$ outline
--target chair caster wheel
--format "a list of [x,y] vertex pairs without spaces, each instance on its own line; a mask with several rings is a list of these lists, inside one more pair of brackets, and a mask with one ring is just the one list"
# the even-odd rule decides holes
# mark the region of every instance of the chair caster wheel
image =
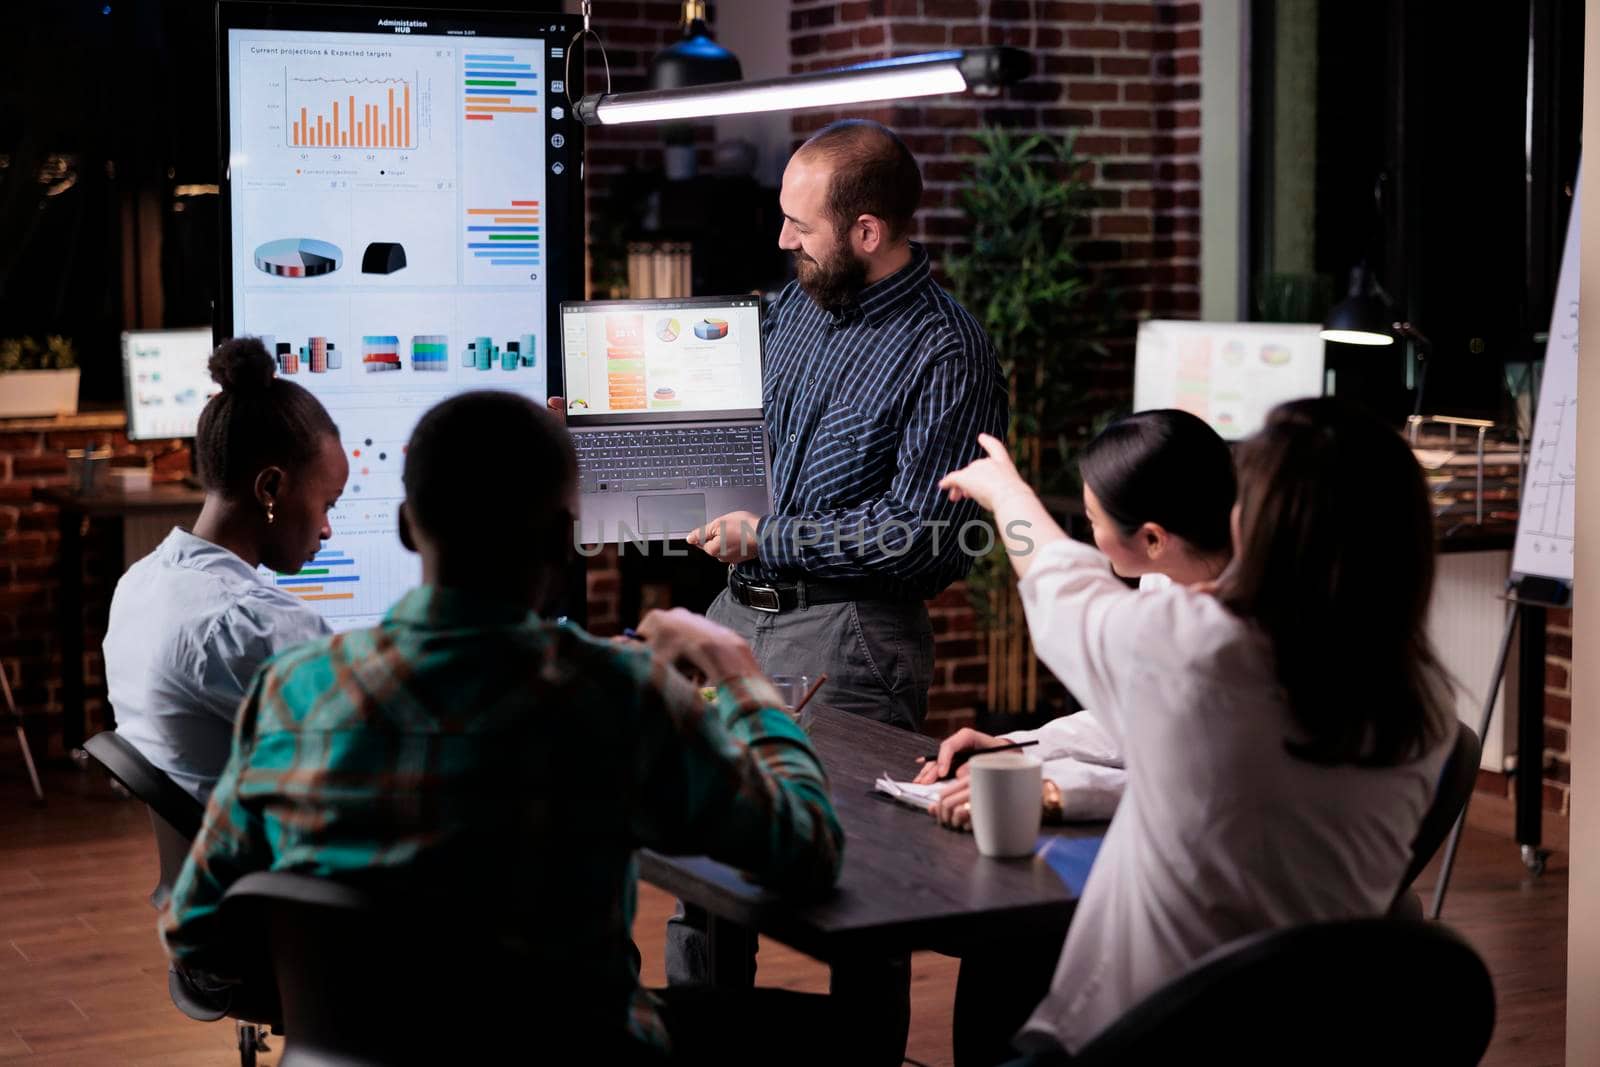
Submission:
[[1545,871],[1550,850],[1524,844],[1521,848],[1521,858],[1527,869],[1536,877],[1541,876]]

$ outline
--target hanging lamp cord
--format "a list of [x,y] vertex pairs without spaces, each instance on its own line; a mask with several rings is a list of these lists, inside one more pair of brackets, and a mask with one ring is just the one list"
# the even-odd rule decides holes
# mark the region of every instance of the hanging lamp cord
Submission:
[[[582,27],[573,37],[567,49],[565,65],[566,77],[564,83],[569,106],[576,107],[577,101],[573,94],[570,66],[574,54],[578,49],[579,43],[587,37],[592,38],[599,50],[604,66],[606,78],[605,96],[612,93],[612,83],[608,57],[604,45],[598,34],[592,30],[592,0],[583,0],[581,11],[583,21]],[[583,95],[580,90],[578,99]]]

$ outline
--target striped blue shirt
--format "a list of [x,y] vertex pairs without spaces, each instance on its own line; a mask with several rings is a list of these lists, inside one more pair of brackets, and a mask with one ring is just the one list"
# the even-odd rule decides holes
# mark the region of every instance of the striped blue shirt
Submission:
[[773,452],[772,513],[761,520],[758,558],[740,566],[746,577],[768,579],[866,580],[891,595],[930,598],[969,572],[973,559],[962,543],[981,553],[990,535],[964,526],[980,517],[970,500],[953,505],[937,487],[941,477],[978,457],[977,433],[1005,434],[1008,408],[1006,389],[991,342],[976,320],[933,281],[926,249],[913,242],[911,262],[900,271],[865,288],[852,305],[839,311],[823,310],[794,281],[782,291],[766,322],[763,407]]

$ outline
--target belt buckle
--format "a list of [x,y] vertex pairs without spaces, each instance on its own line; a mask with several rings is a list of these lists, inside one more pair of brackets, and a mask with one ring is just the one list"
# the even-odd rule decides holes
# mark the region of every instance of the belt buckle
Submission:
[[778,590],[774,587],[757,585],[746,582],[744,588],[747,598],[747,606],[759,611],[776,614],[781,612],[781,601]]

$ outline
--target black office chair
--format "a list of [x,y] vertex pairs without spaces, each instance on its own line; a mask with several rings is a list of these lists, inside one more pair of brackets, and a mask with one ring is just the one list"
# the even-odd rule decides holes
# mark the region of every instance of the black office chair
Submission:
[[1427,1063],[1432,1067],[1471,1067],[1479,1062],[1488,1045],[1495,1021],[1495,993],[1486,967],[1474,950],[1444,925],[1383,918],[1310,924],[1253,935],[1219,948],[1134,1007],[1070,1059],[1072,1067],[1199,1062],[1306,1067]]
[[1437,793],[1418,830],[1412,845],[1412,858],[1389,913],[1392,917],[1419,919],[1423,918],[1422,903],[1409,889],[1430,862],[1464,811],[1475,786],[1481,753],[1480,741],[1475,732],[1464,723],[1459,723],[1454,745],[1442,769]]
[[[513,1062],[632,1062],[639,1054],[625,1038],[622,1014],[597,1010],[595,1005],[619,1002],[572,986],[571,974],[535,962],[526,948],[506,936],[508,908],[528,907],[527,899],[477,900],[477,908],[463,909],[460,902],[435,901],[426,894],[370,892],[328,879],[284,872],[247,874],[230,888],[223,901],[222,920],[233,950],[244,960],[265,960],[275,976],[287,1036],[279,1067],[371,1067],[418,1064]],[[582,1054],[566,1055],[567,1045],[582,1046]]]
[[[103,731],[88,739],[83,748],[110,776],[147,807],[157,845],[159,868],[158,882],[149,898],[158,911],[165,906],[203,820],[204,807],[150,762],[134,746],[113,731]],[[268,993],[235,989],[224,995],[211,996],[193,987],[170,965],[167,988],[175,1006],[191,1019],[210,1023],[232,1015],[235,1019],[242,1067],[253,1067],[257,1051],[268,1051],[262,1026],[275,1026],[278,1016],[275,998]]]

